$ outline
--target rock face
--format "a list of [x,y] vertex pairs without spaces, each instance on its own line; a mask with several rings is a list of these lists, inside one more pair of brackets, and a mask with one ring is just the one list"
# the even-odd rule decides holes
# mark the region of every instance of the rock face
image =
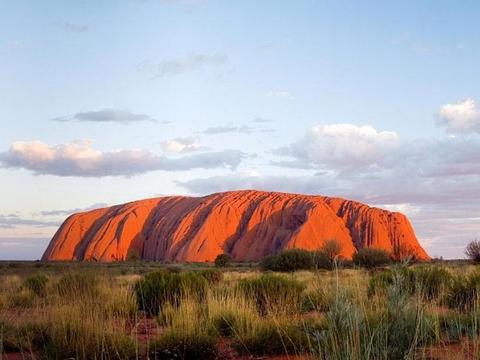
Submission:
[[341,243],[344,258],[350,258],[357,249],[368,247],[381,248],[391,253],[394,248],[402,247],[414,252],[419,259],[428,259],[428,255],[420,245],[407,218],[402,214],[371,207],[357,202],[336,198],[247,190],[218,193],[203,197],[186,197],[176,196],[148,199],[71,215],[61,226],[51,241],[41,260],[84,260],[111,261],[127,259],[132,254],[138,254],[142,259],[184,262],[213,261],[220,253],[228,253],[237,261],[258,260],[283,249],[298,248],[313,250],[318,249],[327,239],[335,239]]

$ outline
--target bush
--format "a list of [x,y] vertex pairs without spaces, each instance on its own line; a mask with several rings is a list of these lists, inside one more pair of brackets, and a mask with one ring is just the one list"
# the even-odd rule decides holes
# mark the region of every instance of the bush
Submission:
[[28,278],[24,281],[23,286],[31,291],[36,295],[40,297],[42,297],[46,295],[46,287],[48,280],[48,278],[44,275],[35,275]]
[[265,320],[256,325],[255,330],[242,337],[238,336],[235,340],[234,345],[235,349],[242,354],[261,356],[274,355],[293,355],[305,352],[309,347],[309,343],[307,335],[303,328],[297,324],[287,323],[280,323],[270,320]]
[[357,251],[353,256],[353,261],[356,265],[364,267],[368,269],[386,265],[390,262],[390,258],[388,254],[385,250],[372,248],[364,248]]
[[415,286],[416,290],[421,292],[428,300],[436,299],[449,287],[452,280],[452,275],[444,268],[436,266],[423,266],[413,269],[413,274],[415,281]]
[[215,259],[215,261],[214,262],[216,267],[224,268],[229,266],[232,260],[230,256],[226,254],[219,254]]
[[470,311],[475,308],[479,296],[480,284],[480,273],[476,272],[466,276],[457,276],[453,278],[447,290],[445,298],[445,302],[448,307],[460,310],[461,311]]
[[480,241],[476,240],[474,240],[467,245],[465,252],[468,258],[476,263],[480,263]]
[[246,279],[240,280],[237,286],[244,293],[246,297],[254,299],[257,306],[258,311],[262,316],[272,312],[292,312],[294,313],[300,311],[303,297],[304,285],[292,278],[287,278],[281,275],[265,274],[257,278],[253,279]]
[[269,256],[263,259],[260,265],[263,270],[277,271],[284,272],[291,272],[299,270],[310,270],[313,266],[313,258],[311,253],[305,250],[297,249],[293,249],[284,251],[277,255]]
[[335,265],[335,260],[333,260],[323,252],[321,251],[317,251],[312,253],[312,258],[313,268],[318,270],[319,269],[330,270],[334,269]]
[[212,285],[220,283],[223,279],[223,272],[222,272],[217,269],[207,269],[199,272],[199,275],[205,278],[210,285]]
[[200,301],[205,297],[208,282],[205,277],[199,274],[191,272],[176,273],[172,272],[158,271],[146,275],[143,279],[138,281],[135,285],[134,290],[137,298],[137,302],[139,309],[145,311],[149,316],[157,315],[164,304],[168,302],[176,306],[178,306],[182,297],[188,294],[193,296]]
[[218,339],[216,336],[208,332],[198,331],[194,333],[186,332],[175,329],[171,329],[166,332],[159,338],[150,344],[150,356],[155,359],[183,359],[181,360],[213,359],[217,359],[217,351],[216,346]]

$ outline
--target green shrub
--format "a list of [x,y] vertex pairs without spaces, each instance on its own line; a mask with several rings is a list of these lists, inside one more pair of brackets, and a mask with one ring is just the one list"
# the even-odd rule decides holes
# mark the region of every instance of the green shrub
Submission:
[[466,276],[459,275],[453,278],[446,292],[445,299],[444,299],[447,306],[462,311],[469,311],[475,308],[478,301],[480,286],[480,273],[476,272]]
[[334,269],[336,262],[336,261],[331,259],[327,254],[321,251],[315,251],[317,252],[312,252],[312,264],[313,268],[318,270],[319,269],[330,270]]
[[216,267],[224,268],[229,266],[232,260],[230,256],[227,254],[219,254],[215,259],[214,263]]
[[369,269],[377,267],[386,265],[390,263],[390,259],[389,255],[385,250],[372,248],[364,248],[357,251],[353,256],[353,262],[357,265]]
[[189,332],[181,331],[177,329],[170,329],[162,335],[156,340],[151,343],[150,348],[150,355],[152,358],[161,360],[163,359],[168,360],[173,359],[192,360],[203,359],[208,360],[217,358],[217,348],[216,348],[218,337],[208,331],[197,331],[193,333]]
[[242,354],[261,356],[276,355],[292,355],[304,353],[309,347],[309,343],[306,331],[298,324],[282,322],[282,323],[270,320],[265,320],[256,325],[256,329],[243,337],[237,336],[234,342],[234,346],[237,351]]
[[294,313],[300,311],[302,302],[304,285],[293,278],[287,278],[281,275],[265,274],[257,278],[240,280],[237,286],[244,293],[247,298],[251,298],[255,300],[257,306],[258,312],[262,315],[272,312],[287,312]]
[[410,268],[406,266],[398,266],[393,269],[386,270],[371,276],[369,282],[368,295],[371,296],[380,290],[384,291],[394,283],[395,278],[397,278],[397,285],[401,288],[403,292],[410,295],[417,291],[427,299],[432,300],[437,298],[450,286],[452,279],[452,275],[444,268],[436,266],[423,266],[416,268]]
[[199,272],[200,275],[205,278],[210,285],[212,285],[220,283],[223,279],[223,272],[218,270],[219,269],[207,269]]
[[46,287],[48,280],[48,278],[44,275],[35,275],[28,278],[24,280],[23,286],[31,291],[36,295],[40,297],[42,297],[46,295]]
[[317,291],[313,292],[310,292],[304,295],[301,308],[304,313],[312,311],[325,312],[329,310],[331,305],[333,301],[332,295],[325,291]]
[[452,280],[452,275],[444,268],[436,266],[421,266],[423,267],[414,268],[413,273],[415,281],[415,286],[416,290],[420,292],[429,300],[436,299],[449,287]]
[[293,249],[289,250],[286,250],[277,255],[269,256],[263,259],[260,265],[263,270],[277,271],[284,272],[291,272],[299,270],[307,270],[312,269],[313,265],[313,258],[311,253],[305,250],[297,249]]
[[176,306],[178,306],[182,297],[188,294],[193,296],[200,301],[205,297],[206,290],[208,286],[208,280],[203,276],[193,272],[184,272],[180,273],[161,271],[150,273],[135,284],[134,289],[137,298],[137,302],[139,309],[145,311],[149,316],[157,315],[164,304],[168,302]]
[[29,323],[13,326],[0,321],[0,359],[3,352],[31,352],[42,348],[44,343],[48,340],[46,333],[46,329],[44,325],[40,323]]

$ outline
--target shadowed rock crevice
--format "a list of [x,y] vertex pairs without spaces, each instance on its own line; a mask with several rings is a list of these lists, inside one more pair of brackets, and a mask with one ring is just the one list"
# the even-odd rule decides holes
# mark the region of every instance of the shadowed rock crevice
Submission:
[[357,202],[337,198],[247,190],[213,194],[205,197],[189,197],[177,196],[148,199],[72,215],[60,227],[45,252],[42,260],[87,260],[110,261],[127,259],[129,252],[136,251],[143,259],[163,261],[213,261],[220,253],[228,253],[237,261],[256,261],[267,255],[289,248],[299,248],[315,250],[322,246],[326,240],[335,239],[341,243],[343,256],[349,259],[356,250],[366,247],[382,248],[391,253],[398,247],[411,249],[419,259],[427,259],[428,255],[420,245],[407,218],[402,214],[371,207]]

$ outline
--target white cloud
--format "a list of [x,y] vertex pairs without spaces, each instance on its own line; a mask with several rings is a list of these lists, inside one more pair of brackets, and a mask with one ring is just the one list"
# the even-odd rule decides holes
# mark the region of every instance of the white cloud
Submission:
[[215,67],[224,65],[228,60],[228,56],[224,54],[215,54],[211,55],[207,54],[192,53],[181,57],[165,60],[158,63],[144,62],[138,66],[138,70],[151,73],[155,77],[162,77],[172,75],[178,75],[188,71],[197,70],[206,67]]
[[307,131],[304,137],[298,141],[286,147],[277,150],[276,153],[280,155],[285,155],[293,157],[294,161],[277,162],[277,164],[290,165],[296,167],[301,167],[310,168],[315,167],[336,169],[355,168],[373,165],[382,162],[385,154],[397,145],[398,137],[395,132],[387,131],[378,131],[369,125],[363,126],[357,126],[349,124],[335,124],[331,125],[326,125],[316,126]]
[[52,146],[39,141],[32,141],[28,142],[20,141],[12,144],[9,150],[0,154],[0,163],[7,168],[22,168],[33,171],[37,175],[47,174],[61,176],[97,177],[108,176],[130,176],[156,170],[179,171],[200,168],[208,169],[213,168],[228,168],[235,169],[241,162],[245,154],[236,150],[228,150],[216,152],[209,152],[172,159],[143,150],[131,149],[102,152],[93,148],[91,141],[78,141],[71,143]]
[[169,140],[162,142],[161,145],[163,151],[173,154],[183,154],[197,151],[207,149],[200,145],[194,137],[190,136],[186,136],[184,137],[179,137]]
[[477,107],[476,103],[472,98],[467,98],[466,100],[451,104],[443,105],[440,110],[438,124],[446,126],[448,132],[454,134],[463,133],[480,132],[480,111]]

